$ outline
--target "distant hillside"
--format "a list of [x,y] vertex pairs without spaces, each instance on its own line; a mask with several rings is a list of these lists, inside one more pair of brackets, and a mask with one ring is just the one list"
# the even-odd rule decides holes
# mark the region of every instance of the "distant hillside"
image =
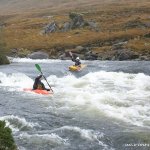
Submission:
[[[51,58],[57,58],[69,49],[73,49],[78,52],[84,54],[83,59],[90,59],[84,56],[92,55],[94,58],[102,60],[117,60],[138,59],[150,60],[150,20],[149,16],[150,12],[150,0],[0,0],[0,26],[4,32],[5,48],[9,51],[17,52],[23,57],[27,55],[28,53],[40,50],[45,51],[49,54]],[[90,22],[91,26],[96,26],[97,29],[95,30],[86,25],[78,28],[68,30],[65,32],[61,32],[61,29],[67,26],[71,20],[69,17],[69,12],[73,12],[81,14],[83,16],[84,20]],[[42,36],[41,31],[48,25],[52,23],[52,22],[56,22],[58,30],[56,32],[43,35]],[[78,46],[82,46],[84,48],[77,49]]]
[[[41,11],[45,12],[46,10],[52,12],[58,12],[62,10],[82,9],[92,8],[93,6],[98,7],[96,6],[100,5],[104,6],[106,4],[116,5],[123,4],[123,3],[126,4],[131,2],[131,0],[0,0],[0,14],[7,14],[18,13],[35,12]],[[132,0],[132,3],[136,2],[135,5],[137,2],[141,2],[141,0]]]
[[[102,0],[69,0],[0,0],[0,12],[3,13],[8,14],[13,13],[17,13],[31,11],[38,11],[43,9],[47,9],[51,11],[58,11],[62,9],[71,9],[76,8],[89,6],[96,5],[102,3],[107,3]],[[108,3],[111,0],[107,0]]]

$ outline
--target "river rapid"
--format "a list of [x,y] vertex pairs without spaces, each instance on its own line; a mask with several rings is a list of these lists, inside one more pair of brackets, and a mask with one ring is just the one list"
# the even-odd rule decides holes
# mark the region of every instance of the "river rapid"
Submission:
[[[36,60],[15,58],[10,65],[4,65],[0,66],[0,120],[5,120],[8,126],[12,129],[14,138],[19,150],[122,150],[126,149],[139,150],[146,150],[150,149],[150,62],[138,61],[127,61],[123,62],[115,61],[81,61],[88,66],[79,72],[69,72],[68,67],[73,64],[71,61],[55,60]],[[23,88],[32,88],[34,79],[39,73],[34,66],[37,62],[41,66],[42,70],[53,90],[55,94],[48,96],[23,91]],[[42,80],[44,84],[48,87],[45,81]]]

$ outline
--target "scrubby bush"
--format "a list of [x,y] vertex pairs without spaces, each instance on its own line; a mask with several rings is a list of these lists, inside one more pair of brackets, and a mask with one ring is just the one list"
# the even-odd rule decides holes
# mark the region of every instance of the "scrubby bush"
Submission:
[[0,150],[15,150],[18,148],[16,146],[13,138],[11,129],[8,127],[6,127],[6,125],[5,121],[0,121]]

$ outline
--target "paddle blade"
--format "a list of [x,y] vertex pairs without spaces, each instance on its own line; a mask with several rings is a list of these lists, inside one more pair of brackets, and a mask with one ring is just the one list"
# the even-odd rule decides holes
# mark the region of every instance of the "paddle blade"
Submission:
[[35,64],[35,66],[37,69],[37,70],[41,72],[41,66],[40,68],[39,64]]

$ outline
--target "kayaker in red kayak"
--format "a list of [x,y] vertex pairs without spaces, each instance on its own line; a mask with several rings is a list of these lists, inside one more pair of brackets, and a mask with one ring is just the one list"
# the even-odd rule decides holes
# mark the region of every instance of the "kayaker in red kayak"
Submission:
[[45,88],[45,86],[41,81],[43,75],[40,75],[36,77],[33,85],[33,90],[37,90],[35,89],[41,90],[45,90],[50,91],[50,89]]

